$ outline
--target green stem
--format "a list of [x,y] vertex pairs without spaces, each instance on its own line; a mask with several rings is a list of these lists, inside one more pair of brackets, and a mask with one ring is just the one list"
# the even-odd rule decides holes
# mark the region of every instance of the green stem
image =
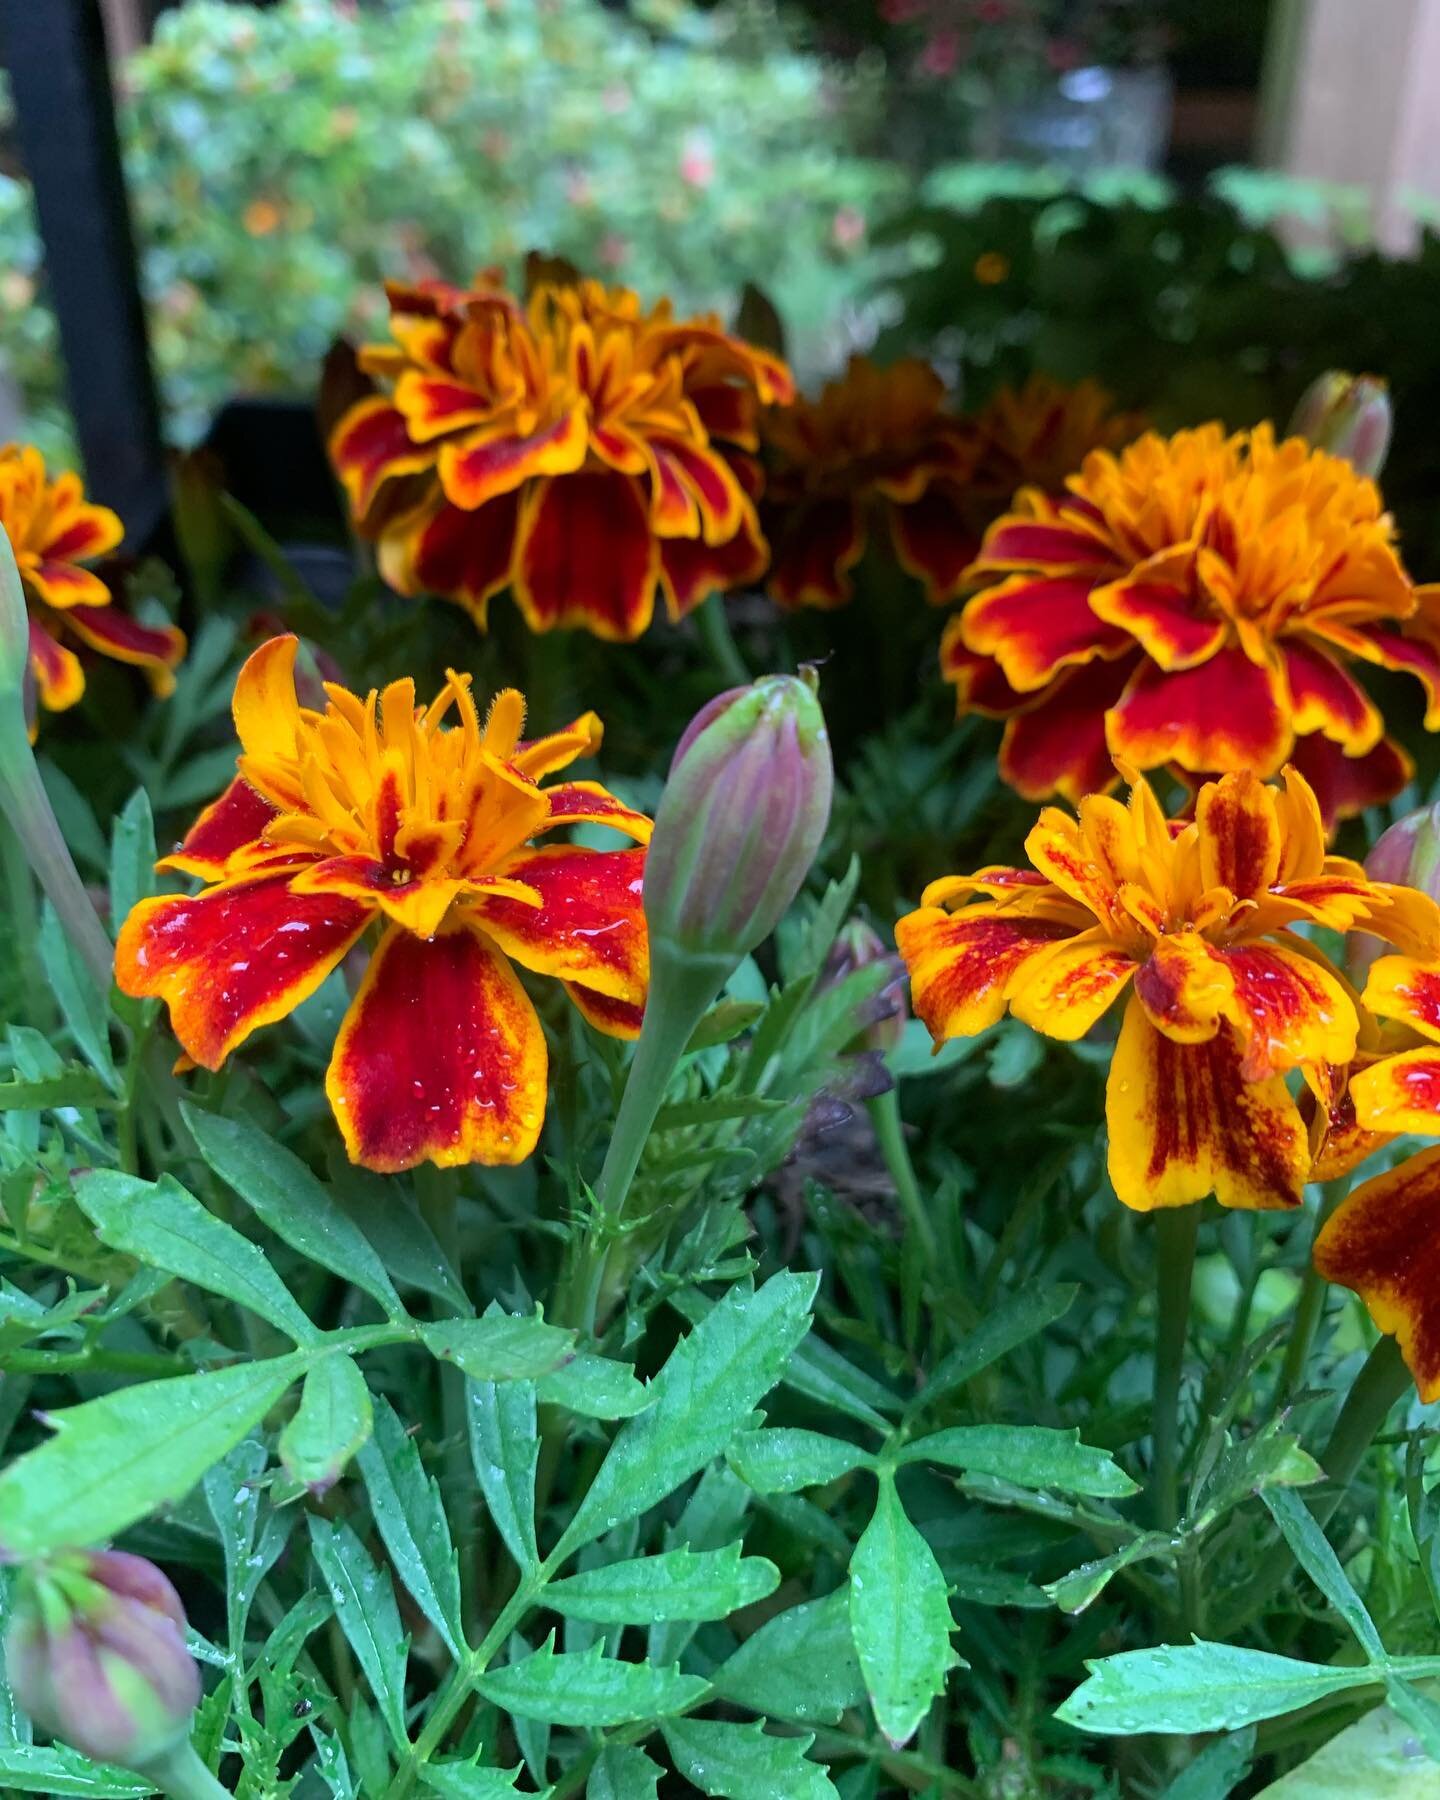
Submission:
[[229,1800],[228,1790],[210,1773],[187,1740],[165,1754],[137,1768],[136,1772],[153,1784],[173,1800]]
[[906,1139],[896,1089],[868,1100],[867,1105],[878,1144],[905,1214],[908,1228],[914,1232],[924,1251],[927,1266],[934,1272],[938,1269],[939,1241],[917,1179]]
[[1323,1313],[1328,1284],[1316,1268],[1313,1259],[1314,1244],[1324,1226],[1349,1192],[1349,1181],[1325,1183],[1315,1215],[1306,1267],[1297,1299],[1294,1322],[1272,1402],[1271,1413],[1279,1412],[1300,1385]]
[[717,671],[727,687],[748,686],[753,678],[741,655],[732,633],[723,595],[717,591],[704,602],[695,614],[703,643]]
[[1154,1377],[1152,1505],[1156,1524],[1160,1530],[1171,1531],[1179,1520],[1179,1471],[1180,1449],[1179,1404],[1188,1328],[1192,1280],[1200,1213],[1198,1204],[1161,1210],[1156,1222],[1157,1302],[1157,1342]]
[[25,1014],[33,1024],[46,1020],[50,1007],[37,950],[38,918],[33,877],[23,843],[0,809],[0,860],[4,876],[4,902],[25,1003]]

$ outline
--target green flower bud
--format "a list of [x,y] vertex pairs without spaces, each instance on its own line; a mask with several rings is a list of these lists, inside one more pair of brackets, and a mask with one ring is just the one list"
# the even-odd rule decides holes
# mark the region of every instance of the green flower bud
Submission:
[[154,1762],[188,1740],[192,1716],[201,1694],[199,1671],[185,1644],[185,1612],[168,1578],[145,1559],[118,1551],[66,1553],[24,1571],[5,1645],[6,1665],[15,1697],[38,1727],[95,1760],[135,1767]]
[[906,973],[897,951],[887,947],[874,928],[861,918],[852,918],[842,929],[835,941],[822,972],[822,985],[833,986],[857,971],[882,963],[890,968],[894,978],[857,1008],[855,1048],[886,1053],[900,1044],[909,1014],[906,996]]
[[1392,411],[1386,383],[1380,378],[1333,371],[1320,376],[1304,393],[1290,421],[1289,434],[1307,439],[1312,445],[1348,460],[1361,476],[1378,477],[1386,460],[1392,430]]
[[799,677],[773,676],[720,695],[697,714],[678,745],[659,807],[646,864],[644,904],[653,946],[696,958],[736,963],[770,934],[797,894],[816,855],[828,823],[833,792],[833,761],[812,671]]

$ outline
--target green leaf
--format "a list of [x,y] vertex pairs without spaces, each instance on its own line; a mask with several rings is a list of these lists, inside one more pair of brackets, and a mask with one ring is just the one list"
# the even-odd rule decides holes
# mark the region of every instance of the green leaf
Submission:
[[733,1287],[675,1349],[650,1386],[654,1404],[623,1425],[595,1479],[556,1549],[557,1557],[567,1555],[659,1502],[726,1448],[731,1437],[783,1373],[789,1357],[808,1330],[817,1276],[781,1273],[752,1294]]
[[1026,1488],[1052,1488],[1085,1496],[1124,1497],[1137,1492],[1137,1484],[1115,1463],[1109,1453],[1082,1444],[1078,1431],[1020,1426],[986,1425],[950,1428],[905,1444],[896,1455],[899,1463],[929,1462],[994,1476]]
[[309,1525],[314,1557],[328,1588],[340,1624],[369,1683],[374,1698],[398,1752],[407,1751],[404,1692],[408,1649],[392,1585],[347,1524],[333,1524],[317,1514],[310,1514]]
[[55,1549],[106,1542],[158,1506],[181,1499],[213,1464],[244,1438],[310,1364],[311,1357],[300,1353],[192,1376],[139,1383],[50,1415],[56,1436],[10,1464],[0,1476],[0,1543],[16,1556],[35,1556]]
[[866,1690],[851,1631],[849,1590],[843,1586],[826,1597],[801,1604],[772,1618],[751,1635],[712,1676],[712,1685],[719,1695],[754,1711],[802,1723],[835,1725],[845,1711],[863,1702]]
[[110,918],[117,931],[136,904],[154,892],[153,866],[156,856],[153,816],[148,794],[143,787],[136,790],[117,816],[112,827],[109,869]]
[[608,1744],[601,1752],[590,1773],[586,1789],[586,1800],[657,1800],[659,1783],[664,1771],[640,1749]]
[[109,1044],[107,995],[100,994],[82,960],[71,944],[51,904],[45,902],[37,941],[44,974],[77,1047],[88,1062],[114,1092],[120,1088]]
[[477,1690],[492,1703],[520,1716],[565,1726],[606,1727],[659,1718],[695,1704],[708,1690],[704,1679],[680,1673],[678,1668],[620,1661],[602,1655],[600,1643],[584,1654],[555,1653],[553,1635],[540,1649],[505,1667],[496,1667],[477,1679]]
[[[445,1800],[516,1800],[516,1783],[521,1771],[519,1766],[509,1770],[482,1767],[457,1761],[426,1764],[421,1771],[422,1785]],[[547,1788],[533,1800],[543,1800],[554,1790]]]
[[364,1377],[351,1356],[336,1354],[321,1360],[306,1374],[298,1410],[280,1433],[278,1449],[286,1474],[320,1495],[332,1487],[350,1460],[370,1436],[373,1424],[371,1399]]
[[482,1318],[421,1324],[418,1336],[437,1359],[454,1363],[474,1381],[534,1380],[558,1368],[573,1349],[575,1333],[545,1323],[541,1318],[509,1316],[493,1308]]
[[730,1042],[752,1026],[765,1010],[763,1004],[725,998],[709,1010],[700,1021],[686,1047],[686,1055]]
[[1022,1291],[994,1308],[979,1327],[951,1350],[936,1368],[915,1403],[915,1410],[926,1408],[964,1384],[1020,1344],[1039,1334],[1067,1312],[1079,1291],[1073,1284],[1036,1292]]
[[1169,1534],[1145,1533],[1108,1555],[1085,1563],[1044,1586],[1044,1591],[1061,1611],[1076,1614],[1086,1609],[1104,1590],[1115,1575],[1135,1563],[1157,1555],[1170,1555],[1174,1549]]
[[376,1402],[374,1436],[360,1451],[359,1463],[377,1528],[402,1582],[457,1660],[465,1652],[459,1568],[437,1482],[425,1473],[415,1440],[404,1428],[388,1402],[382,1398]]
[[534,1569],[539,1562],[535,1525],[535,1480],[539,1443],[536,1418],[536,1389],[528,1382],[493,1383],[468,1383],[470,1445],[475,1472],[493,1521],[514,1560],[524,1570]]
[[736,1089],[730,1089],[690,1100],[675,1102],[662,1108],[657,1115],[652,1131],[658,1134],[673,1130],[719,1123],[734,1119],[769,1115],[782,1111],[789,1102],[782,1099],[771,1099]]
[[269,1321],[298,1344],[315,1340],[318,1333],[258,1247],[210,1212],[168,1174],[153,1184],[120,1172],[102,1171],[81,1175],[74,1184],[77,1201],[107,1245],[240,1304]]
[[390,1318],[403,1318],[405,1312],[383,1263],[364,1235],[300,1159],[248,1123],[220,1117],[184,1102],[181,1112],[206,1162],[276,1235],[308,1259],[370,1294]]
[[393,1181],[346,1162],[338,1151],[331,1158],[331,1196],[397,1285],[416,1289],[441,1301],[446,1308],[460,1316],[472,1316],[474,1309],[448,1257],[418,1209],[411,1195]]
[[856,1547],[850,1566],[850,1618],[859,1661],[878,1724],[889,1742],[898,1747],[914,1735],[935,1697],[943,1691],[947,1671],[959,1661],[949,1643],[953,1627],[945,1580],[930,1546],[906,1516],[891,1478],[883,1476],[875,1513]]
[[539,1402],[558,1405],[582,1416],[611,1420],[631,1417],[651,1404],[652,1395],[647,1385],[638,1380],[629,1364],[581,1351],[536,1383],[536,1395]]
[[1190,1645],[1124,1652],[1087,1664],[1090,1674],[1057,1711],[1056,1718],[1085,1731],[1109,1736],[1146,1732],[1190,1733],[1234,1729],[1297,1710],[1335,1693],[1376,1683],[1378,1677],[1372,1669],[1315,1664],[1225,1644],[1197,1641]]
[[1410,1726],[1433,1764],[1440,1765],[1440,1702],[1398,1674],[1392,1674],[1386,1677],[1385,1686],[1391,1709]]
[[1253,1725],[1209,1745],[1166,1788],[1159,1800],[1226,1800],[1249,1772],[1255,1749],[1256,1734]]
[[104,1290],[73,1290],[52,1307],[46,1307],[17,1290],[8,1287],[0,1288],[0,1353],[23,1345],[37,1338],[69,1325],[100,1304],[104,1297]]
[[727,1450],[727,1461],[741,1479],[755,1491],[763,1494],[792,1493],[809,1486],[823,1486],[859,1468],[873,1466],[873,1459],[859,1447],[817,1432],[796,1428],[771,1428],[738,1432]]
[[1411,1725],[1401,1719],[1391,1705],[1376,1707],[1327,1741],[1317,1752],[1255,1796],[1255,1800],[1440,1800],[1440,1766],[1425,1763],[1416,1756],[1416,1735]]
[[62,1075],[34,1080],[19,1080],[0,1083],[0,1112],[19,1112],[74,1108],[78,1109],[116,1107],[122,1103],[97,1074],[77,1064],[68,1066]]
[[0,1747],[0,1785],[5,1792],[32,1793],[61,1797],[82,1796],[87,1800],[129,1800],[155,1794],[154,1784],[125,1770],[108,1765],[97,1764],[62,1745],[49,1748],[18,1744]]
[[1295,1556],[1364,1649],[1371,1662],[1384,1662],[1386,1653],[1378,1631],[1360,1597],[1349,1580],[1327,1538],[1302,1500],[1288,1486],[1263,1490],[1260,1498],[1275,1520]]
[[826,1771],[804,1755],[814,1738],[808,1736],[779,1738],[766,1734],[758,1721],[750,1725],[694,1719],[673,1721],[662,1728],[676,1769],[702,1794],[737,1800],[838,1800],[837,1792]]
[[797,1347],[783,1376],[785,1386],[807,1398],[838,1411],[884,1435],[892,1428],[885,1414],[900,1412],[900,1402],[884,1385],[859,1368],[824,1341],[811,1336]]
[[742,1546],[736,1542],[721,1550],[696,1552],[685,1548],[610,1564],[552,1582],[546,1589],[544,1604],[565,1617],[602,1623],[654,1624],[666,1621],[716,1621],[773,1593],[780,1580],[778,1569],[766,1559],[742,1557]]

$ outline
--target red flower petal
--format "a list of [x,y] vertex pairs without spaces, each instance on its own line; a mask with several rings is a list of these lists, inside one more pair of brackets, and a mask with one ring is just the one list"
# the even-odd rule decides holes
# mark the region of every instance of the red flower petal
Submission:
[[1374,748],[1384,733],[1383,717],[1364,691],[1338,663],[1315,644],[1303,638],[1291,638],[1281,646],[1290,693],[1293,725],[1298,736],[1319,731],[1352,754],[1363,754]]
[[463,923],[428,941],[394,927],[386,931],[342,1025],[326,1077],[326,1089],[352,1161],[388,1174],[428,1160],[442,1166],[479,1162],[491,1165],[517,1163],[532,1153],[543,1121],[547,1062],[545,1039],[533,1007],[505,958],[483,933]]
[[[658,466],[665,469],[693,499],[698,506],[701,534],[709,544],[729,542],[740,528],[746,508],[745,496],[728,461],[716,452],[697,448],[676,439],[652,433],[649,440],[652,454]],[[693,525],[687,530],[682,523],[676,535],[693,536]]]
[[[49,540],[44,545],[44,557],[63,563],[71,563],[103,555],[116,548],[123,541],[124,529],[118,516],[108,508],[79,503],[71,509],[58,508]],[[57,482],[56,497],[61,488]]]
[[384,397],[376,395],[359,401],[344,414],[329,440],[329,457],[348,495],[353,514],[362,524],[383,482],[393,477],[429,468],[435,460],[434,450],[413,444],[403,415]]
[[947,1038],[974,1035],[996,1022],[1004,1012],[1010,982],[1033,960],[1056,943],[1076,936],[1076,923],[1007,911],[983,902],[953,915],[933,907],[923,907],[899,920],[895,939],[911,976],[913,1007],[937,1042]]
[[493,399],[460,381],[438,374],[408,370],[399,377],[395,387],[395,405],[404,416],[410,437],[417,443],[423,443],[450,432],[476,425],[493,416],[497,408]]
[[1043,522],[1010,515],[996,522],[986,535],[980,560],[984,569],[1067,568],[1113,565],[1116,554],[1110,545],[1072,525]]
[[959,494],[946,483],[933,483],[919,498],[907,504],[892,504],[889,509],[891,539],[896,559],[905,570],[924,583],[927,602],[942,605],[960,591],[963,576],[978,549],[973,531],[967,526],[959,502]]
[[42,557],[27,564],[23,577],[25,585],[45,604],[62,611],[107,607],[111,602],[110,590],[99,576],[74,564]]
[[1089,604],[1094,582],[1089,578],[1020,574],[974,596],[962,614],[964,641],[973,652],[995,656],[1013,686],[1028,693],[1044,687],[1061,668],[1100,657],[1113,658],[1129,647],[1129,635],[1098,618]]
[[565,989],[571,1000],[589,1023],[605,1035],[627,1040],[638,1038],[644,1020],[644,1006],[599,994],[578,983],[565,982]]
[[175,871],[213,880],[222,875],[230,855],[255,843],[276,814],[276,808],[237,774],[221,795],[200,813],[176,850],[156,863],[157,871]]
[[810,606],[830,611],[850,601],[854,590],[848,575],[864,554],[866,535],[862,511],[850,500],[838,499],[802,502],[770,531],[773,558],[767,586],[779,605],[790,607]]
[[648,941],[641,903],[645,856],[641,848],[603,853],[578,846],[554,846],[520,853],[506,862],[498,872],[538,891],[544,900],[539,908],[500,896],[483,896],[469,904],[468,912],[514,961],[535,972],[581,982],[593,992],[635,1003],[643,1003],[648,983]]
[[1393,740],[1384,737],[1369,753],[1358,757],[1346,757],[1341,746],[1319,733],[1311,733],[1296,740],[1290,760],[1314,791],[1327,829],[1372,807],[1390,801],[1405,787],[1414,770],[1407,753]]
[[973,710],[987,716],[1004,717],[1034,702],[1034,696],[1020,693],[1010,685],[996,661],[968,650],[964,644],[961,618],[953,617],[946,624],[941,640],[940,661],[942,677],[956,686],[957,715]]
[[493,426],[440,447],[438,466],[441,483],[450,501],[467,510],[474,510],[538,477],[574,473],[584,464],[587,444],[586,410],[577,405],[543,429],[525,436],[495,435]]
[[246,878],[188,897],[159,897],[139,902],[122,927],[116,951],[116,980],[122,992],[135,997],[161,997],[169,1006],[172,1029],[190,1058],[212,1070],[255,1029],[282,1018],[312,994],[358,939],[374,910],[347,897],[295,895],[290,889],[294,865],[282,872]]
[[77,608],[66,614],[66,627],[89,646],[108,657],[143,669],[154,692],[162,698],[174,690],[174,669],[183,658],[187,647],[186,635],[175,627],[149,627],[141,624],[112,603],[106,606]]
[[508,493],[473,511],[465,511],[441,499],[434,509],[398,532],[382,546],[382,570],[390,584],[406,594],[424,590],[463,604],[481,629],[485,629],[489,599],[509,583],[513,564],[519,513],[519,496]]
[[708,544],[701,538],[663,538],[660,545],[660,575],[670,618],[680,620],[712,594],[729,592],[757,581],[765,571],[769,554],[751,517],[746,516],[738,533],[725,544]]
[[1075,804],[1086,794],[1104,792],[1114,786],[1117,778],[1106,736],[1106,712],[1119,695],[1134,665],[1128,658],[1120,663],[1098,662],[1064,674],[1033,709],[1015,715],[1006,726],[1000,757],[1000,771],[1004,780],[1026,799],[1039,800],[1058,793]]
[[645,815],[629,807],[597,782],[577,781],[556,785],[542,791],[550,806],[550,820],[540,827],[541,832],[570,823],[596,823],[611,826],[641,843],[648,842],[653,829],[652,821]]
[[50,711],[66,710],[77,703],[83,694],[85,686],[84,674],[77,658],[32,617],[29,621],[29,657],[41,703]]
[[1196,815],[1199,827],[1200,877],[1203,889],[1224,886],[1239,900],[1260,900],[1278,879],[1284,845],[1274,791],[1248,772],[1233,774],[1205,786],[1198,797]]
[[525,496],[521,512],[518,555],[514,581],[515,598],[532,630],[545,631],[558,627],[585,627],[604,640],[632,641],[650,624],[659,560],[658,542],[651,531],[645,494],[637,480],[613,473],[588,472],[537,483]]
[[1273,670],[1255,665],[1237,646],[1228,647],[1196,668],[1166,673],[1148,661],[1142,663],[1105,720],[1110,750],[1146,770],[1171,761],[1200,774],[1246,768],[1266,777],[1282,765],[1293,746],[1283,682]]
[[1229,629],[1227,619],[1211,610],[1199,610],[1200,603],[1185,590],[1159,580],[1127,579],[1096,589],[1090,602],[1096,615],[1130,634],[1163,670],[1188,669],[1209,659],[1223,646]]

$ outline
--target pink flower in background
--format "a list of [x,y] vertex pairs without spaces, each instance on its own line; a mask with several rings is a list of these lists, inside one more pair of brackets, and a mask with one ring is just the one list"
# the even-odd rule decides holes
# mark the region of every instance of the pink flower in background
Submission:
[[841,250],[851,250],[863,242],[866,232],[866,220],[862,213],[850,206],[843,206],[836,210],[832,224],[832,236],[835,243]]
[[687,134],[683,147],[679,166],[682,179],[690,186],[703,190],[711,185],[715,172],[714,154],[710,141],[702,131]]
[[622,266],[629,253],[629,246],[627,240],[616,232],[606,232],[601,240],[597,252],[597,258],[601,265],[610,269],[616,269]]
[[922,72],[933,77],[942,78],[953,73],[960,58],[960,38],[957,32],[947,29],[935,33],[927,42],[920,56],[919,65]]

